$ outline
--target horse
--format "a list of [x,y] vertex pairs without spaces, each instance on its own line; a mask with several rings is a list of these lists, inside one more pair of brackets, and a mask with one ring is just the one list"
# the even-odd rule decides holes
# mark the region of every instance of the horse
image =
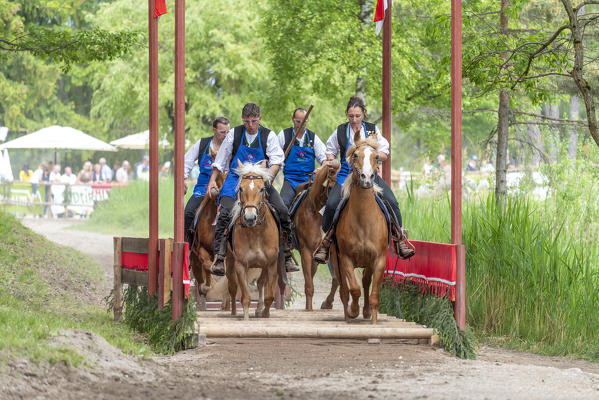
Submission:
[[[196,216],[197,222],[195,227],[193,244],[190,250],[190,264],[196,283],[197,294],[204,296],[210,287],[214,286],[214,280],[210,272],[210,268],[214,254],[214,234],[215,228],[213,224],[217,215],[217,205],[218,193],[212,193],[212,198],[206,194],[196,212]],[[226,174],[220,174],[216,181],[218,188],[222,187]],[[216,156],[210,148],[213,159]],[[200,296],[196,296],[199,302]]]
[[[388,233],[386,219],[375,198],[375,192],[381,192],[381,188],[374,184],[374,180],[378,161],[376,137],[372,136],[365,140],[360,140],[359,132],[354,139],[355,144],[348,149],[347,160],[353,167],[351,178],[345,181],[342,188],[342,196],[347,202],[339,217],[336,230],[336,237],[331,247],[331,260],[335,274],[340,284],[340,295],[344,308],[344,314],[346,322],[358,316],[361,291],[354,273],[354,269],[364,267],[362,282],[364,293],[363,317],[370,320],[374,326],[377,322],[379,303],[379,291],[385,268],[388,243]],[[349,294],[352,296],[352,305],[348,308]],[[368,294],[373,279],[372,291]]]
[[[337,162],[332,170],[325,166],[321,167],[316,173],[312,182],[308,185],[306,194],[304,198],[298,206],[293,217],[293,221],[295,225],[298,248],[300,253],[305,285],[306,305],[306,311],[312,311],[312,303],[314,291],[313,278],[319,265],[313,260],[313,254],[320,243],[322,218],[320,211],[326,204],[330,191],[336,183],[336,176],[339,169],[339,163],[336,159]],[[333,297],[338,285],[336,279],[333,279],[331,291],[332,295],[320,305],[322,309],[331,309]]]
[[249,320],[249,313],[250,297],[248,285],[248,268],[261,268],[261,273],[257,282],[259,298],[255,316],[268,318],[274,298],[275,289],[278,282],[278,271],[280,260],[279,253],[279,232],[276,220],[266,200],[266,182],[271,180],[271,176],[266,165],[266,160],[259,164],[243,163],[238,160],[239,166],[237,173],[239,177],[238,190],[238,200],[231,212],[232,243],[227,244],[226,269],[226,274],[231,302],[231,314],[236,316],[236,304],[235,300],[238,284],[241,288],[241,303],[243,307],[245,320]]

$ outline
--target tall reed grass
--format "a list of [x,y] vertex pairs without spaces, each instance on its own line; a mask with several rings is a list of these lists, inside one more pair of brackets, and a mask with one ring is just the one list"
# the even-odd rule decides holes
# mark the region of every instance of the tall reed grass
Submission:
[[[599,329],[599,246],[595,240],[581,240],[589,227],[589,221],[579,220],[579,208],[560,206],[555,201],[556,194],[551,198],[538,204],[523,197],[508,197],[503,207],[496,206],[493,195],[481,200],[465,200],[463,211],[463,242],[466,247],[467,323],[481,334],[515,347],[551,354],[566,354],[599,360],[599,345],[596,340]],[[404,224],[410,231],[410,237],[414,239],[450,242],[450,205],[448,195],[444,194],[434,198],[416,199],[409,190],[406,195],[400,195],[400,204],[404,218]],[[589,213],[598,211],[590,206]]]

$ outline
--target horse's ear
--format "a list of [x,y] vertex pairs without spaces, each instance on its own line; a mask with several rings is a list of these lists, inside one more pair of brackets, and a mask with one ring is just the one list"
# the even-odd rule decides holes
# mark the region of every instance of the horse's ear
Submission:
[[238,161],[238,168],[242,168],[243,167],[243,163],[240,159],[236,160]]
[[[355,132],[354,135],[354,144],[357,144],[361,139],[360,132]],[[366,133],[365,131],[365,135],[367,135]]]
[[357,148],[357,146],[356,145],[352,145],[347,151],[346,156],[346,161],[351,164],[352,162],[352,157]]
[[264,159],[261,163],[261,167],[263,168],[267,168],[267,161],[265,160]]

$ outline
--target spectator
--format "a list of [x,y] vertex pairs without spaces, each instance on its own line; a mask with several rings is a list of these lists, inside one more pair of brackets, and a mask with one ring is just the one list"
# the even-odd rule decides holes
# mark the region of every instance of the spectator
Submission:
[[126,160],[124,160],[121,167],[117,170],[116,169],[115,178],[116,182],[121,183],[127,183],[129,179],[130,167],[130,163]]
[[494,167],[492,163],[490,163],[485,159],[484,158],[481,162],[480,172],[494,172]]
[[148,156],[144,156],[142,162],[137,168],[136,174],[138,179],[149,181],[149,160]]
[[92,182],[93,176],[92,165],[90,161],[86,161],[83,166],[83,168],[79,173],[77,177],[77,179],[78,183],[83,184],[87,184]]
[[94,183],[104,183],[105,181],[102,171],[102,165],[98,163],[93,166],[92,181]]
[[430,163],[430,160],[428,156],[424,158],[424,162],[422,168],[424,175],[429,175],[432,171],[433,167]]
[[77,178],[72,172],[72,171],[71,167],[66,166],[68,167],[65,167],[65,172],[61,177],[60,182],[64,184],[73,185],[77,182]]
[[45,163],[41,163],[38,168],[33,173],[30,179],[30,183],[32,184],[32,193],[34,196],[37,192],[38,184],[43,181],[43,177],[44,171],[47,167]]
[[169,174],[170,170],[171,163],[170,161],[166,161],[163,166],[160,172],[160,177],[163,178],[167,178]]
[[99,161],[99,164],[101,168],[101,173],[102,181],[106,182],[108,183],[112,181],[112,178],[113,174],[111,168],[107,165],[106,164],[106,160],[103,156]]
[[54,165],[53,171],[50,171],[49,178],[49,182],[54,183],[60,183],[61,179],[61,167],[59,164],[55,164],[57,165]]
[[478,159],[476,155],[472,155],[470,159],[467,164],[466,170],[469,171],[478,171],[479,169],[477,163],[477,161]]
[[30,180],[33,174],[33,172],[29,167],[29,166],[26,162],[19,173],[19,178],[21,182],[30,182]]
[[43,212],[43,216],[46,216],[49,209],[47,202],[51,202],[52,198],[50,182],[51,173],[54,171],[54,162],[49,162],[46,169],[44,171],[42,177],[42,181],[46,183],[45,187],[45,191],[44,204]]

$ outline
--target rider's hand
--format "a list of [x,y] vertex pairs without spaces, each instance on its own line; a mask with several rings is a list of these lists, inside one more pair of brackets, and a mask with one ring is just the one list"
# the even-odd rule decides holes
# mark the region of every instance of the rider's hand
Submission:
[[215,188],[218,192],[218,187],[216,183],[216,182],[211,180],[208,185],[207,188],[207,193],[210,199],[211,198],[212,200],[212,194],[211,189]]

